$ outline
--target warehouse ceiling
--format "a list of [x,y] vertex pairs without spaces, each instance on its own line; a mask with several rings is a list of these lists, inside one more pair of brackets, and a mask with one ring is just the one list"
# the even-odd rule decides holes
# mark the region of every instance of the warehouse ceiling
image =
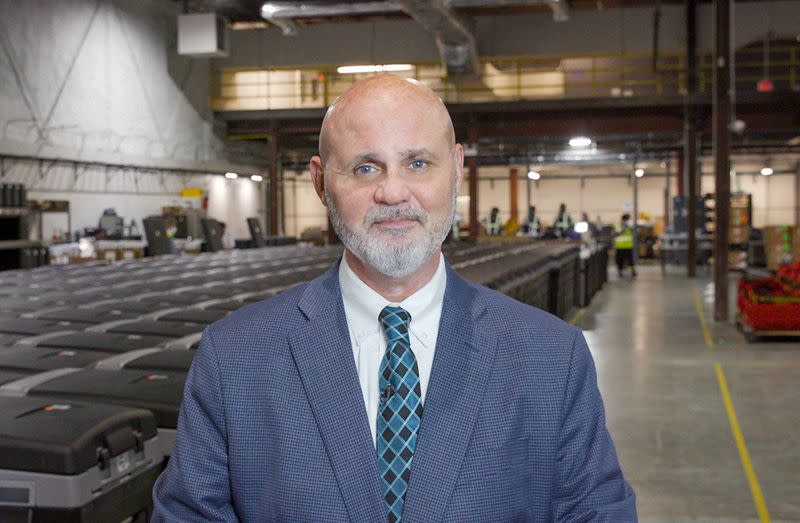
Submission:
[[[533,162],[550,165],[574,164],[583,166],[626,165],[647,161],[659,165],[682,148],[684,96],[649,98],[638,96],[631,99],[618,98],[448,104],[460,139],[464,142],[471,120],[478,126],[480,161],[481,165],[523,165]],[[263,0],[187,0],[174,3],[185,12],[216,12],[242,27],[277,27],[287,35],[302,32],[304,26],[382,19],[413,19],[434,36],[449,78],[470,77],[482,83],[475,70],[479,60],[471,28],[471,17],[551,11],[555,20],[567,18],[572,11],[684,4],[683,0],[456,0],[432,2],[419,0],[377,1],[338,1],[270,2],[264,19]],[[227,125],[227,135],[234,140],[251,140],[266,144],[269,137],[278,136],[281,159],[285,167],[301,169],[317,148],[316,142],[323,109],[315,109],[217,112],[217,117]],[[800,96],[795,92],[781,99],[758,93],[751,104],[749,98],[754,94],[746,90],[739,94],[737,115],[747,123],[746,131],[732,138],[733,154],[779,155],[800,153],[797,135],[800,128]],[[700,125],[704,132],[702,154],[710,155],[711,105],[709,99],[700,102]],[[594,140],[591,151],[576,151],[564,148],[565,138],[578,135],[591,136]]]

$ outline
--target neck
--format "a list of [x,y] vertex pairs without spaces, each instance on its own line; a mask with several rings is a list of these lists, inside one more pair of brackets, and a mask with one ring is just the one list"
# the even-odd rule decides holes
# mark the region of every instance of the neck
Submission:
[[435,253],[413,273],[403,278],[394,278],[383,274],[365,264],[348,249],[345,254],[349,266],[358,277],[369,287],[392,303],[398,303],[404,300],[419,290],[432,279],[439,265],[441,249],[437,249]]

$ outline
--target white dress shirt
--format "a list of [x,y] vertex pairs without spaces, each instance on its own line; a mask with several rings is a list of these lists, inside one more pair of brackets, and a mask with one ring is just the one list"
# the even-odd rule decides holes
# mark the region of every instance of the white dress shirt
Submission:
[[350,338],[374,444],[377,432],[376,423],[380,397],[379,382],[380,365],[387,347],[387,340],[379,319],[379,313],[388,305],[401,307],[410,313],[410,347],[417,360],[423,406],[432,368],[446,284],[446,274],[444,258],[440,255],[438,267],[433,277],[423,287],[400,303],[392,303],[364,283],[347,264],[347,256],[343,256],[339,270],[339,279]]

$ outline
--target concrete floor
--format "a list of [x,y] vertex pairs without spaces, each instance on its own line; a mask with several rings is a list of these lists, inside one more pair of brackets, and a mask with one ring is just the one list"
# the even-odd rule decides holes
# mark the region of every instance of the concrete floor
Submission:
[[[639,517],[642,522],[736,522],[747,521],[800,522],[800,341],[747,343],[733,324],[714,324],[712,311],[713,289],[708,275],[689,280],[682,269],[675,267],[662,276],[660,268],[643,266],[636,281],[613,277],[585,311],[580,311],[575,323],[583,329],[597,364],[599,384],[606,404],[608,425],[616,443],[623,470],[637,493]],[[717,362],[726,381],[732,404],[769,517],[760,516],[733,434],[716,367]],[[706,342],[696,304],[701,301],[710,336]],[[735,277],[731,278],[731,303],[735,303]]]

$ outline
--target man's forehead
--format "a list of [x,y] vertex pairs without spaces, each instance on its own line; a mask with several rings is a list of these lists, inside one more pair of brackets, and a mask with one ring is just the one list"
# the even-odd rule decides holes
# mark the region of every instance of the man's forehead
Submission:
[[[425,137],[426,142],[443,138],[447,147],[453,147],[454,135],[450,116],[440,99],[427,87],[400,79],[381,77],[358,84],[339,98],[328,110],[323,121],[320,137],[320,152],[323,156],[343,140],[369,142],[374,135],[387,134],[385,130],[410,131]],[[399,147],[404,148],[419,148],[420,144],[407,143]],[[423,146],[430,146],[430,143],[424,143]]]

